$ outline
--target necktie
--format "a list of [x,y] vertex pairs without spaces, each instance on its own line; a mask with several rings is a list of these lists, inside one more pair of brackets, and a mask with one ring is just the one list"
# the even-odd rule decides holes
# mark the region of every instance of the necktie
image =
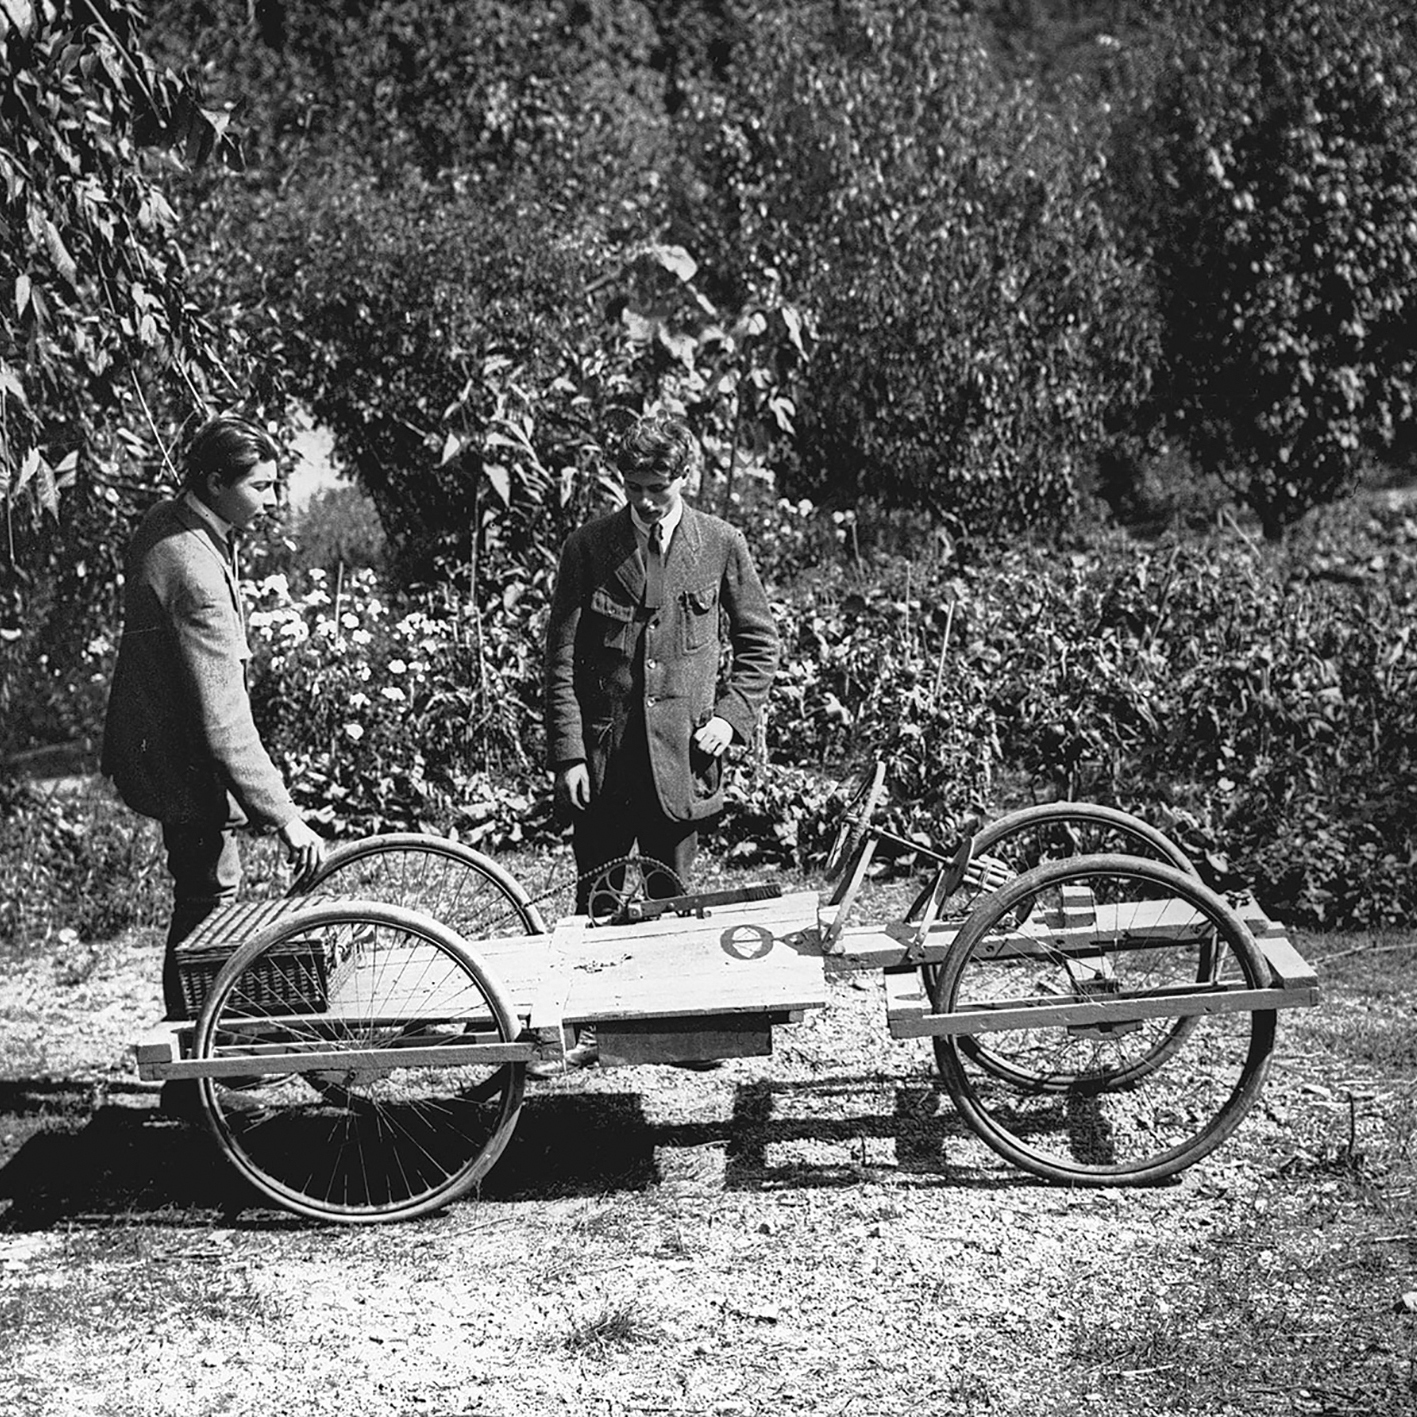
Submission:
[[646,559],[646,575],[645,608],[650,611],[661,607],[663,596],[664,552],[663,526],[657,522],[651,525],[649,529]]

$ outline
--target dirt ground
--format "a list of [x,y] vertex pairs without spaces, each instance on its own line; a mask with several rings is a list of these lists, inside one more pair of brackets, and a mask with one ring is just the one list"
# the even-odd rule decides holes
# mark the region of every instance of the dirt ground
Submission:
[[11,968],[0,982],[0,1413],[99,1417],[384,1413],[504,1417],[536,1412],[612,1414],[1076,1414],[1413,1413],[1415,1316],[1402,1305],[1417,1283],[1410,1163],[1412,1080],[1380,1062],[1346,1057],[1341,1040],[1361,1033],[1368,997],[1327,990],[1324,1008],[1285,1018],[1265,1095],[1236,1137],[1173,1184],[1150,1190],[1064,1190],[1030,1179],[985,1152],[954,1119],[929,1067],[928,1047],[888,1039],[879,977],[834,979],[828,1008],[778,1033],[774,1054],[698,1075],[668,1068],[613,1068],[530,1088],[518,1131],[481,1195],[422,1222],[358,1229],[321,1227],[264,1208],[241,1186],[202,1131],[159,1117],[155,1088],[137,1081],[128,1046],[155,1014],[159,946],[148,934],[96,954]]

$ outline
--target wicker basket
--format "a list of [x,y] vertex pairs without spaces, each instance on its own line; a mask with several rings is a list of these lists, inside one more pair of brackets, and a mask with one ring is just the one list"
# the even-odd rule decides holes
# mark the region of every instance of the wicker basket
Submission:
[[[264,951],[243,976],[241,996],[229,1010],[233,1015],[270,1013],[307,1014],[324,1012],[328,1006],[330,966],[326,953],[327,932],[320,931],[305,939],[293,939]],[[218,909],[177,946],[176,958],[187,1018],[196,1019],[216,978],[234,950],[261,929],[312,902],[297,898],[236,904]]]

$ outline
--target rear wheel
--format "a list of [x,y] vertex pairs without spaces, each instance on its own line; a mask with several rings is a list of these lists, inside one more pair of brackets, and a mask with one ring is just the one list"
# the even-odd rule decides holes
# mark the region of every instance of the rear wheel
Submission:
[[934,1012],[975,1014],[982,1031],[939,1037],[936,1051],[946,1085],[962,1117],[989,1146],[1014,1164],[1049,1179],[1076,1184],[1146,1184],[1170,1176],[1209,1153],[1234,1130],[1260,1091],[1275,1035],[1275,1012],[1225,1008],[1226,993],[1264,987],[1268,977],[1261,955],[1239,917],[1200,881],[1168,864],[1120,855],[1047,862],[983,898],[961,927],[934,981],[931,995]]
[[[226,1076],[200,1078],[199,1091],[213,1133],[235,1167],[264,1195],[292,1211],[318,1219],[352,1222],[410,1218],[441,1207],[476,1185],[500,1156],[515,1127],[524,1088],[524,1063],[477,1053],[477,1044],[513,1044],[519,1032],[518,1020],[480,958],[439,922],[395,905],[316,903],[263,931],[237,950],[216,978],[196,1026],[193,1056],[226,1064]],[[428,1056],[405,1063],[410,1049],[437,1050],[435,1062]]]
[[296,882],[290,894],[337,896],[372,900],[416,910],[433,917],[467,942],[499,936],[546,933],[542,917],[519,883],[493,860],[458,842],[419,833],[398,833],[375,836],[345,844],[333,849],[314,873]]

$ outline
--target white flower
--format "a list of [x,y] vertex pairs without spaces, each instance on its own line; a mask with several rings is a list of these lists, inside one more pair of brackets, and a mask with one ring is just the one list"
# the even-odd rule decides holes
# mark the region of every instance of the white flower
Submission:
[[359,617],[351,612],[346,612],[341,616],[340,623],[346,629],[351,630],[355,630],[359,628],[360,622]]
[[402,675],[407,672],[408,667],[404,660],[395,658],[388,663],[388,672],[394,675]]
[[344,725],[344,733],[352,741],[357,742],[361,740],[365,733],[364,727],[360,724],[356,722],[349,722]]
[[383,698],[392,702],[404,702],[406,698],[404,691],[396,686],[385,686],[379,691]]

